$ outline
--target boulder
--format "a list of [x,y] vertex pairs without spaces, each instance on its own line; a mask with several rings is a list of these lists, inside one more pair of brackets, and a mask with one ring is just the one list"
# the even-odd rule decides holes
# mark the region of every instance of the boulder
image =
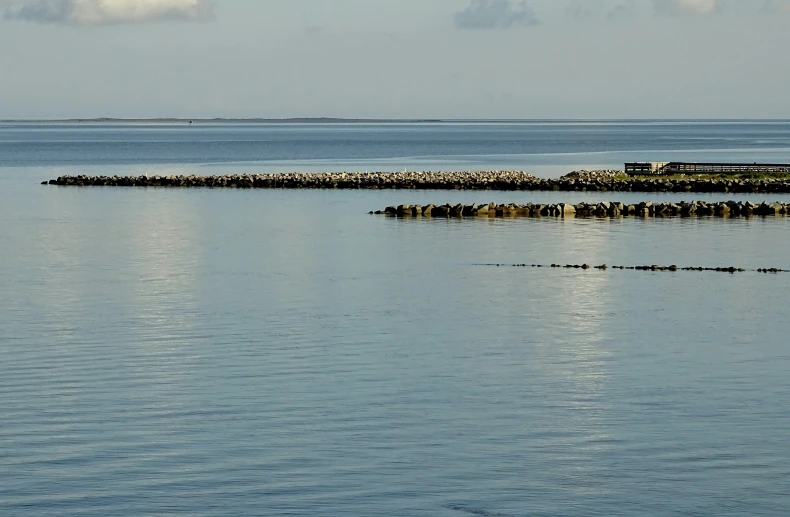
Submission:
[[442,206],[434,207],[431,211],[431,217],[449,217],[451,208],[448,206],[444,205]]
[[576,214],[576,207],[573,205],[564,203],[560,203],[558,206],[559,216],[564,217],[574,215]]
[[760,207],[760,215],[781,215],[785,213],[785,208],[783,204],[778,202],[772,203],[763,203]]

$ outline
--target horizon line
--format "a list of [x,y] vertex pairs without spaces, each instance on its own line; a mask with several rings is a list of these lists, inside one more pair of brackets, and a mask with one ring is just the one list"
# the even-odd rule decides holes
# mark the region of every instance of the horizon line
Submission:
[[194,118],[174,117],[97,117],[73,118],[31,119],[0,119],[0,123],[146,123],[178,122],[189,123],[219,123],[224,122],[247,123],[426,123],[522,122],[678,122],[790,122],[790,118],[613,118],[609,119],[605,118],[356,118],[334,117],[289,117],[285,118],[237,117]]

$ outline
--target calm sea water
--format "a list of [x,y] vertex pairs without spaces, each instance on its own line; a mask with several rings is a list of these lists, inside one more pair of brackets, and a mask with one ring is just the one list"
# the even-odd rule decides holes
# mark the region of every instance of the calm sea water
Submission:
[[110,168],[135,172],[165,170],[215,173],[228,171],[381,170],[413,170],[524,169],[544,175],[561,175],[576,167],[622,167],[623,162],[639,160],[738,161],[790,162],[790,122],[595,122],[577,123],[544,122],[409,124],[223,124],[133,124],[0,124],[0,167],[25,167],[38,166],[103,170]]
[[381,191],[278,191],[43,187],[37,183],[63,173],[198,172],[304,170],[516,168],[556,174],[580,166],[615,166],[626,159],[728,159],[790,161],[790,123],[498,124],[473,125],[148,127],[142,126],[0,125],[0,516],[338,516],[579,516],[648,515],[783,516],[790,513],[790,350],[787,345],[789,275],[515,269],[478,266],[482,262],[724,265],[790,268],[790,224],[785,218],[625,220],[395,220],[366,214],[392,203],[682,199],[680,195],[567,193]]

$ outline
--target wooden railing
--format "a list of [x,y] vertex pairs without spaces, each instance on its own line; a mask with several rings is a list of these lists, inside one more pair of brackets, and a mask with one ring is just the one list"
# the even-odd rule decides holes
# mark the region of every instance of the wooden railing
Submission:
[[790,173],[790,164],[730,163],[667,162],[633,162],[625,164],[625,172],[630,175],[660,175],[683,174],[731,174],[754,173]]

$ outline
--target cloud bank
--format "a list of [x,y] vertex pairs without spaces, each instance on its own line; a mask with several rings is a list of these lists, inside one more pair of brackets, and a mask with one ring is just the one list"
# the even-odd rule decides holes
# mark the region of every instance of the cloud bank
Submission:
[[610,21],[628,20],[636,15],[636,10],[632,1],[628,3],[623,3],[616,5],[608,12],[606,18]]
[[16,20],[48,24],[60,24],[86,26],[126,24],[160,21],[173,21],[192,22],[209,20],[214,17],[212,0],[7,0],[0,5],[4,5],[3,18],[10,20]]
[[783,13],[790,13],[790,1],[786,0],[766,0],[764,7],[765,11],[772,14]]
[[454,15],[454,25],[460,29],[505,29],[517,26],[536,26],[542,24],[532,9],[526,2],[521,2],[515,5],[509,0],[471,0],[470,6]]
[[720,6],[718,0],[653,0],[654,7],[657,14],[667,16],[676,17],[692,15],[693,16],[704,16],[713,14],[718,11]]

